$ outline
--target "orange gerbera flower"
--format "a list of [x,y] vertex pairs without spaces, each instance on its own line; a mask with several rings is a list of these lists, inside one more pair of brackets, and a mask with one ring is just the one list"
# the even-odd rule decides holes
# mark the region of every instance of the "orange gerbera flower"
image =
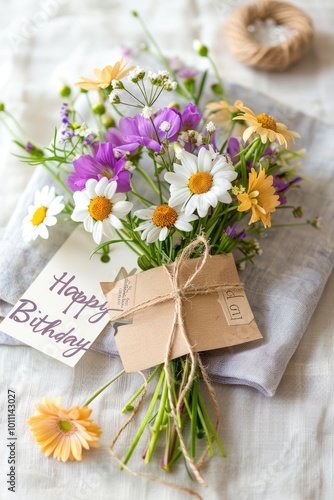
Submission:
[[278,141],[280,145],[284,145],[286,148],[290,148],[290,141],[295,142],[295,137],[300,137],[300,135],[296,132],[288,130],[286,125],[275,121],[273,117],[264,113],[256,115],[249,108],[242,105],[237,105],[238,109],[245,114],[232,118],[235,120],[244,120],[252,124],[243,132],[243,140],[246,142],[253,133],[257,133],[261,137],[261,141],[265,144],[268,140],[272,142]]
[[86,406],[80,408],[75,406],[67,410],[61,409],[61,397],[54,402],[48,398],[43,398],[43,404],[36,404],[36,410],[35,415],[29,418],[27,422],[30,426],[31,431],[42,452],[47,456],[51,455],[59,461],[65,462],[68,460],[82,460],[82,448],[88,449],[99,446],[98,439],[102,432],[100,428],[95,422],[88,418],[93,411]]
[[95,68],[94,73],[97,79],[98,80],[91,80],[83,77],[77,82],[74,84],[86,90],[98,90],[99,88],[104,89],[110,86],[111,82],[114,80],[119,80],[125,76],[130,70],[134,69],[135,66],[127,67],[127,62],[125,62],[122,57],[120,60],[116,62],[114,66],[109,65],[105,67],[101,70]]
[[275,194],[275,189],[273,186],[273,176],[271,175],[267,176],[261,165],[258,174],[253,167],[249,175],[249,184],[247,193],[242,193],[237,195],[238,200],[242,203],[238,206],[238,211],[243,212],[250,210],[252,210],[252,216],[249,222],[251,224],[261,220],[265,227],[271,227],[271,222],[270,213],[274,212],[279,204],[279,196]]

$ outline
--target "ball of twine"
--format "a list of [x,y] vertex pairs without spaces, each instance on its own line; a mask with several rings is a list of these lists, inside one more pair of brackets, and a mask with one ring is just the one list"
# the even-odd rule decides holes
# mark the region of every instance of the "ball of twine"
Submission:
[[[225,36],[230,49],[234,56],[242,62],[250,66],[273,71],[283,71],[299,60],[309,50],[313,37],[313,28],[311,18],[298,8],[288,3],[272,0],[262,0],[256,3],[245,5],[235,10],[228,20],[225,29]],[[249,31],[247,27],[257,20],[263,21],[267,19],[273,19],[279,25],[283,25],[289,30],[293,30],[293,34],[277,45],[261,45],[256,42]]]

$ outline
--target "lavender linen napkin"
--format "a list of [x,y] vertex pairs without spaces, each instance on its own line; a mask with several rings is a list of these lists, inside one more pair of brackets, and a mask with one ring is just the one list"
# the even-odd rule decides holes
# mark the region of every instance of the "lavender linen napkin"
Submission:
[[[264,337],[263,341],[203,353],[203,360],[212,379],[217,382],[252,386],[268,396],[274,395],[286,367],[302,337],[334,265],[334,199],[333,195],[334,181],[334,144],[332,140],[334,130],[330,126],[275,102],[267,97],[232,85],[227,91],[231,101],[238,98],[257,112],[265,112],[288,124],[290,129],[298,131],[303,136],[296,146],[307,148],[307,153],[303,163],[302,175],[306,177],[301,188],[289,194],[289,204],[303,206],[305,218],[311,220],[320,215],[323,219],[323,229],[315,229],[310,226],[285,227],[269,230],[260,242],[263,253],[241,273],[240,278],[245,284],[245,289],[257,323]],[[0,315],[4,316],[29,286],[72,230],[64,226],[56,226],[50,239],[41,244],[27,245],[22,242],[20,226],[28,204],[32,202],[34,190],[44,185],[48,179],[46,172],[37,169],[25,191],[2,237],[0,251]],[[111,327],[106,327],[93,345],[92,349],[113,355],[118,355]],[[288,211],[282,210],[273,215],[274,224],[285,223]],[[15,344],[20,343],[0,332],[0,343]],[[288,222],[297,222],[291,217]]]

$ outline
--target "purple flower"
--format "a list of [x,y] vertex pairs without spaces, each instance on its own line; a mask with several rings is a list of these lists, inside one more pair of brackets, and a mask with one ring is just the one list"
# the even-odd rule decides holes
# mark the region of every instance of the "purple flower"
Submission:
[[241,240],[245,237],[246,233],[245,230],[243,230],[239,232],[236,231],[237,225],[239,223],[235,222],[232,226],[227,226],[225,230],[226,235],[231,238],[237,238],[240,240]]
[[25,151],[29,153],[33,151],[34,147],[33,144],[28,141],[25,146]]
[[94,158],[90,155],[83,155],[73,162],[75,170],[69,177],[67,181],[67,185],[73,192],[85,189],[85,187],[87,180],[92,179],[99,180],[104,177],[106,177],[111,181],[117,181],[117,192],[123,193],[131,190],[130,183],[130,171],[122,169],[127,161],[124,155],[120,159],[116,159],[114,153],[112,145],[109,143],[100,143]]
[[170,108],[180,115],[181,123],[180,131],[196,130],[196,129],[200,122],[202,118],[202,113],[197,112],[197,106],[189,102],[185,107],[182,113],[174,108]]
[[196,77],[199,73],[200,72],[196,69],[192,68],[185,68],[178,71],[177,72],[179,77],[183,79],[191,79]]
[[275,187],[276,193],[279,197],[279,201],[281,205],[285,205],[286,203],[285,193],[292,185],[301,181],[302,180],[300,177],[296,177],[291,180],[292,181],[286,182],[287,181],[283,177],[275,176],[274,174],[273,179],[273,186]]
[[134,153],[140,145],[138,142],[124,144],[124,140],[121,134],[118,129],[114,127],[110,127],[104,135],[105,141],[111,143],[113,147],[115,156],[118,157],[128,153]]
[[237,163],[239,161],[239,157],[234,155],[237,155],[240,151],[240,144],[238,139],[234,137],[230,137],[227,144],[227,152],[230,156],[233,163]]
[[[167,138],[171,141],[176,140],[177,134],[179,132],[181,124],[181,119],[179,115],[175,110],[167,108],[162,108],[152,119],[147,119],[140,115],[137,115],[131,118],[123,117],[119,123],[119,128],[124,141],[125,142],[124,147],[128,144],[132,144],[136,143],[147,147],[155,152],[160,152],[162,148],[162,142]],[[160,127],[164,121],[169,123],[169,130],[165,131],[161,130]]]

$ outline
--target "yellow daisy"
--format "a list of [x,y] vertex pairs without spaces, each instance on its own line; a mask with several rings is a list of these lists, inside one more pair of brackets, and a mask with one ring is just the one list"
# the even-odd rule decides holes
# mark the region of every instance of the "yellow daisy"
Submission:
[[61,397],[54,402],[48,398],[43,398],[43,404],[36,404],[36,408],[35,415],[29,418],[27,422],[33,435],[41,450],[47,457],[51,455],[59,461],[65,462],[68,460],[82,460],[82,448],[88,449],[99,446],[98,439],[102,432],[100,428],[95,422],[88,418],[93,411],[86,406],[81,408],[74,406],[67,410],[61,409]]
[[290,148],[290,141],[295,142],[295,137],[300,137],[300,135],[296,132],[288,130],[286,125],[278,122],[271,116],[263,113],[256,115],[249,108],[242,105],[238,105],[238,110],[245,114],[232,118],[235,120],[244,120],[252,124],[243,132],[243,140],[246,142],[253,133],[257,133],[261,137],[261,141],[265,144],[268,140],[272,142],[278,141],[280,145],[284,145],[286,148]]
[[125,76],[128,72],[132,70],[136,66],[127,67],[127,63],[122,58],[114,64],[114,66],[109,65],[100,70],[96,68],[94,69],[94,73],[97,79],[98,80],[91,80],[83,77],[77,82],[74,84],[86,90],[98,90],[99,88],[104,89],[110,86],[113,80],[119,80]]
[[223,101],[209,102],[206,106],[206,110],[211,121],[216,125],[229,123],[233,115],[239,111],[239,106],[243,106],[243,102],[239,100],[235,101],[234,105],[230,105],[227,101],[221,100]]
[[261,165],[258,174],[253,167],[249,175],[249,184],[247,193],[241,193],[236,196],[241,203],[238,208],[238,212],[244,212],[252,209],[252,216],[249,222],[251,224],[261,220],[265,227],[271,227],[271,222],[270,213],[274,212],[279,204],[279,196],[275,194],[275,189],[273,186],[273,176],[271,175],[267,176]]

